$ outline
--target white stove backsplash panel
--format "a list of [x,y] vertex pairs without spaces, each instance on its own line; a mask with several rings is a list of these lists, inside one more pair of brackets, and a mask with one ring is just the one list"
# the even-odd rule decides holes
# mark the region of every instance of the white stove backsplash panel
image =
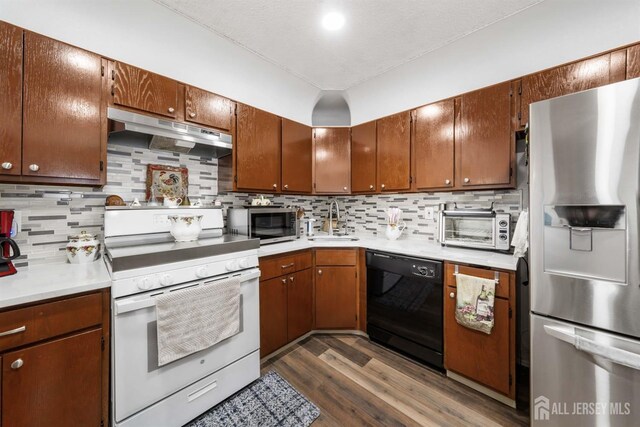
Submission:
[[[9,184],[0,184],[0,209],[15,209],[22,213],[22,231],[15,237],[23,255],[13,263],[19,268],[31,265],[66,261],[65,249],[68,235],[84,230],[102,235],[105,196],[112,194],[120,195],[127,203],[136,198],[145,200],[147,163],[188,167],[189,171],[189,198],[200,199],[209,204],[216,198],[220,198],[225,207],[246,205],[254,195],[243,193],[218,194],[217,159],[176,153],[162,152],[111,144],[108,148],[108,166],[107,185],[101,188]],[[376,234],[381,233],[385,225],[385,212],[388,207],[400,207],[403,211],[403,220],[408,224],[402,238],[435,241],[437,234],[437,214],[432,222],[424,218],[424,207],[429,206],[437,207],[439,203],[456,201],[459,207],[471,207],[488,206],[494,201],[496,210],[511,213],[514,224],[522,207],[522,190],[505,190],[456,193],[430,193],[366,196],[338,196],[341,209],[348,211],[350,227],[357,232]],[[321,219],[328,214],[327,196],[268,196],[274,204],[303,206],[306,212],[305,218],[312,217],[317,219],[316,230],[321,228]]]

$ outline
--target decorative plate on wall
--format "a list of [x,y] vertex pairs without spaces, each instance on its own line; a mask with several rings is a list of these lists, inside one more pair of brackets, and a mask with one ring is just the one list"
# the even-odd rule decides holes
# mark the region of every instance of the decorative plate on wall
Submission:
[[159,165],[149,164],[147,168],[146,195],[147,200],[151,199],[152,190],[157,201],[162,201],[164,197],[176,198],[180,198],[184,200],[188,192],[188,169],[183,167],[176,167],[164,165]]

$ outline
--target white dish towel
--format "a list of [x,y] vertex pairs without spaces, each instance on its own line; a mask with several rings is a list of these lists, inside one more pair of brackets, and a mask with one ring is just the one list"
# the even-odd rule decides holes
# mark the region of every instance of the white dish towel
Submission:
[[529,231],[528,210],[525,209],[520,213],[511,243],[514,248],[514,257],[520,258],[525,256],[529,245]]
[[158,365],[161,366],[209,347],[238,333],[240,326],[240,282],[238,278],[234,278],[205,284],[168,293],[156,297],[157,332],[158,350]]

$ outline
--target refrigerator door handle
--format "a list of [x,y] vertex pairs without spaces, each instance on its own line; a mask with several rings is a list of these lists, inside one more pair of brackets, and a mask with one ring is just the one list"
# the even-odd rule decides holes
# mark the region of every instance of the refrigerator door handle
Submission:
[[640,370],[640,354],[602,344],[575,334],[575,329],[570,327],[544,325],[544,329],[547,334],[572,345],[578,350],[597,356],[604,358],[614,363],[628,367],[633,369]]

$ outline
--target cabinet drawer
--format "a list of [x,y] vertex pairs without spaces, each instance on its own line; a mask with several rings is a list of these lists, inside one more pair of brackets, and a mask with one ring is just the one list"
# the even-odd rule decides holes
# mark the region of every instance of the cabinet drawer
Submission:
[[266,259],[260,260],[261,280],[267,280],[272,278],[302,270],[312,266],[312,258],[310,250]]
[[353,249],[320,249],[316,251],[316,266],[352,266],[356,265],[357,254],[357,250]]
[[102,324],[102,293],[97,293],[89,295],[7,311],[0,313],[0,334],[15,330],[19,330],[15,333],[0,336],[0,352],[9,349],[86,328],[92,326]]
[[[503,271],[499,271],[499,281],[496,285],[496,297],[509,299],[510,295],[510,284],[511,274]],[[460,265],[458,265],[459,273],[488,279],[494,279],[496,270]],[[446,285],[449,286],[456,287],[455,264],[446,263],[445,269],[446,279],[445,277]]]

